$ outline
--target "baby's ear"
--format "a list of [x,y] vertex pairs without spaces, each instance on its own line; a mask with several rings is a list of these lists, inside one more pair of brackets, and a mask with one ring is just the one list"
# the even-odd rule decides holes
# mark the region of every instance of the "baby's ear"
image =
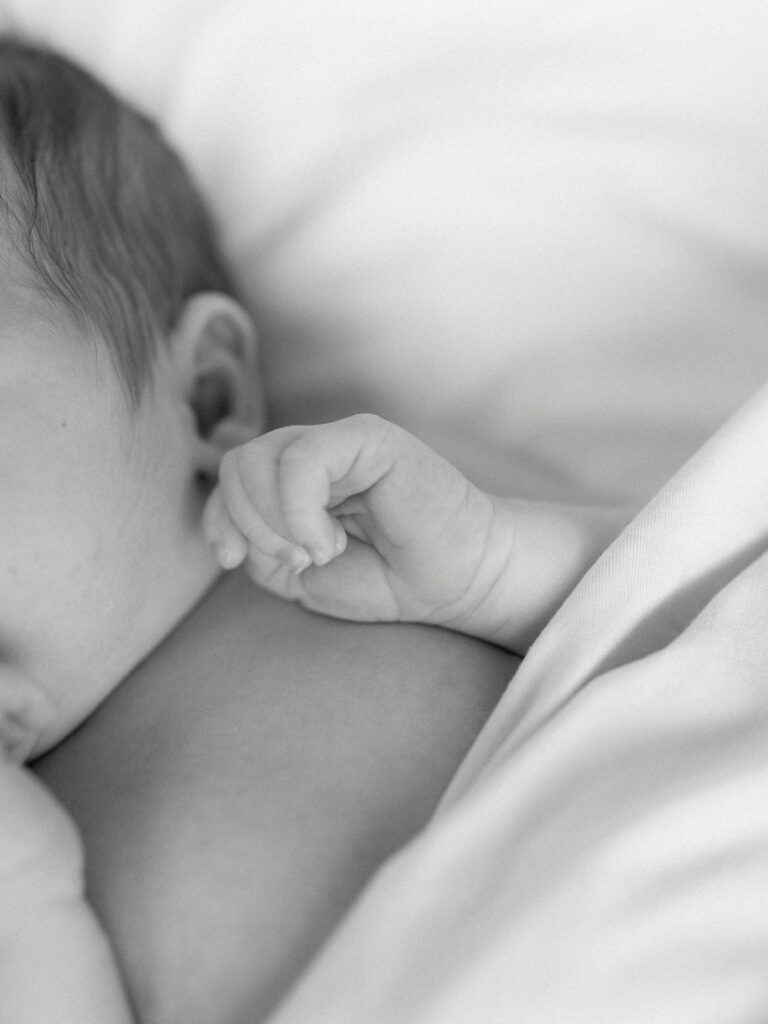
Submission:
[[202,292],[188,300],[170,338],[170,355],[180,379],[186,401],[193,415],[198,438],[207,450],[206,462],[217,461],[226,450],[261,433],[264,428],[264,403],[257,359],[257,335],[250,316],[236,301],[223,293]]

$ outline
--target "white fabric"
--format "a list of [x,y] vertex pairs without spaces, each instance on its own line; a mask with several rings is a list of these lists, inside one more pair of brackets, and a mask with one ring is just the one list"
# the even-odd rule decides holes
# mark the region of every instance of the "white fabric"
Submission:
[[395,1024],[531,1024],[617,1022],[624,1024],[751,1024],[768,1020],[768,557],[768,388],[724,429],[639,516],[576,590],[535,644],[426,832],[385,868],[325,952],[270,1024]]
[[[390,0],[229,0],[0,0],[19,24],[72,53],[159,117],[190,161],[210,198],[262,330],[268,388],[277,420],[322,419],[365,407],[401,421],[487,486],[545,497],[646,500],[768,376],[768,10],[762,0],[527,0]],[[552,1024],[751,1024],[768,1020],[768,746],[767,634],[768,398],[762,393],[646,508],[573,595],[532,650],[426,832],[384,870],[276,1017],[274,1024]]]
[[329,418],[362,409],[380,412],[416,432],[487,487],[541,497],[644,501],[768,375],[768,228],[767,9],[762,0],[680,0],[444,0],[221,0],[0,0],[21,26],[67,50],[158,116],[189,159],[213,204],[260,326],[272,409],[278,422]]

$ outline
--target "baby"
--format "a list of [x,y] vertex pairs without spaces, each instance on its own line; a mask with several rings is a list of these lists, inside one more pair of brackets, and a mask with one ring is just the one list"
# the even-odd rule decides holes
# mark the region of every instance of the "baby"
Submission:
[[253,332],[246,316],[230,296],[231,282],[216,249],[210,222],[184,169],[151,125],[65,61],[5,38],[0,39],[0,550],[0,1005],[2,1024],[122,1024],[132,1019],[110,949],[83,895],[81,842],[67,815],[21,762],[50,748],[77,725],[183,617],[220,574],[193,518],[202,509],[221,451],[210,429],[228,411],[248,412],[257,400],[251,366]]
[[205,509],[205,529],[222,567],[231,569],[246,561],[250,576],[264,588],[324,614],[365,621],[419,621],[470,634],[519,653],[525,652],[551,614],[617,532],[624,516],[620,510],[556,507],[494,496],[477,488],[463,474],[407,432],[375,415],[362,414],[329,424],[280,428],[232,449],[222,459],[219,482]]
[[237,302],[204,208],[178,159],[146,121],[65,60],[11,40],[0,39],[0,519],[0,806],[0,1020],[9,1024],[124,1024],[132,1016],[109,945],[83,894],[81,841],[67,815],[23,765],[70,733],[211,591],[222,567],[231,568],[243,561],[261,586],[318,611],[353,619],[406,620],[440,624],[521,652],[617,529],[616,516],[575,509],[554,509],[487,495],[405,432],[374,417],[359,416],[331,425],[286,428],[253,438],[262,428],[253,326]]

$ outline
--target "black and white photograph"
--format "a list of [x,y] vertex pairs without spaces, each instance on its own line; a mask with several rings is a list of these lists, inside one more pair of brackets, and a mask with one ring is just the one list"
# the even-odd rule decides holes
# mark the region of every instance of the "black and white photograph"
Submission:
[[768,5],[751,0],[0,0],[0,1024],[768,1024]]

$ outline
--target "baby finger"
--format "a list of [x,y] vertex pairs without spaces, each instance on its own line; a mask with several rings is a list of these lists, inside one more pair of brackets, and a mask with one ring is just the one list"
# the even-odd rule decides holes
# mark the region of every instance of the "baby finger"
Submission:
[[222,461],[220,472],[220,487],[225,508],[227,514],[239,532],[246,538],[247,546],[251,551],[256,550],[272,558],[278,558],[290,569],[295,572],[300,572],[310,564],[311,560],[306,550],[283,537],[270,526],[256,509],[244,487],[235,458],[225,457]]
[[213,549],[220,565],[225,569],[233,569],[242,563],[248,553],[248,542],[229,516],[222,495],[221,488],[217,486],[208,498],[203,513],[203,528],[205,537]]
[[294,571],[281,559],[267,555],[255,548],[251,548],[245,563],[245,570],[252,581],[266,590],[286,600],[296,600],[300,598],[302,591],[300,576]]

